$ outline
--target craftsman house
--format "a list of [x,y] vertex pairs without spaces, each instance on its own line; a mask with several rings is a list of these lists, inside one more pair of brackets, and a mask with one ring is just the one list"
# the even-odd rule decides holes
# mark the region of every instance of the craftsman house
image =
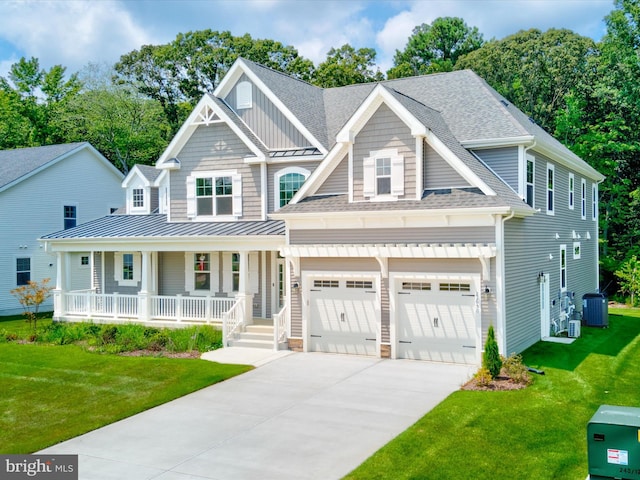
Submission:
[[[112,215],[42,237],[49,251],[58,256],[55,314],[58,319],[131,320],[155,323],[221,322],[226,345],[260,343],[258,329],[266,328],[270,347],[317,351],[478,364],[487,328],[493,323],[502,353],[518,352],[566,327],[573,298],[598,290],[598,184],[604,177],[554,139],[470,70],[327,89],[322,89],[240,58],[212,94],[204,96],[152,169],[134,169],[124,181],[127,201],[125,214]],[[91,281],[84,291],[74,290],[65,269],[68,255],[90,250]]]
[[[123,204],[123,193],[121,187],[123,176],[107,159],[87,142],[0,151],[0,294],[0,315],[20,314],[24,309],[9,291],[28,282],[51,278],[52,285],[56,277],[56,261],[45,252],[44,245],[37,239],[48,232],[72,228],[76,225],[108,214]],[[77,251],[65,256],[65,271],[69,278],[69,288],[81,289],[89,280],[90,272],[87,252]],[[42,306],[42,311],[53,310],[53,303],[50,298]]]

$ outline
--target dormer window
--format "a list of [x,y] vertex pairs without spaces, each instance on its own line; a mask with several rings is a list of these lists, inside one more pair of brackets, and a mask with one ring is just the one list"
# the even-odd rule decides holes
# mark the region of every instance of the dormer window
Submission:
[[144,206],[144,189],[140,188],[136,188],[132,190],[133,206],[135,208],[143,208]]
[[390,149],[371,152],[371,156],[363,159],[363,196],[373,200],[392,200],[404,195],[404,160],[403,156],[399,155],[397,149]]
[[252,108],[252,84],[247,81],[242,81],[237,84],[236,89],[236,109],[247,109]]

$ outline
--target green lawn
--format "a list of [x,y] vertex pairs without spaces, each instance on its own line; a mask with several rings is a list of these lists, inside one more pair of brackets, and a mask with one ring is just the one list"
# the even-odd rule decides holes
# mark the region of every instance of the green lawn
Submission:
[[601,404],[623,405],[640,407],[640,310],[611,309],[609,329],[582,328],[582,337],[570,345],[540,342],[523,353],[526,364],[546,371],[544,376],[535,376],[533,385],[525,390],[504,392],[457,391],[410,428],[380,450],[346,478],[357,479],[584,479],[588,472],[586,436],[586,425]]
[[[105,425],[247,371],[252,367],[236,365],[225,365],[201,360],[146,357],[124,357],[113,355],[90,353],[75,345],[52,346],[32,344],[0,343],[0,453],[30,453]],[[10,320],[0,321],[0,329],[13,331],[28,327],[22,319]]]

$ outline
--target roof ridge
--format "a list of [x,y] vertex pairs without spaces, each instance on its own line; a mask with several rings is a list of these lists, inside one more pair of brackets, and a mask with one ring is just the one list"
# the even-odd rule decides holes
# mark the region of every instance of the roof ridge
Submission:
[[322,90],[325,88],[316,86],[311,83],[284,72],[258,63],[241,56],[237,58],[245,62],[249,63],[253,65],[272,72],[283,76],[290,80],[294,80],[305,84],[312,87]]

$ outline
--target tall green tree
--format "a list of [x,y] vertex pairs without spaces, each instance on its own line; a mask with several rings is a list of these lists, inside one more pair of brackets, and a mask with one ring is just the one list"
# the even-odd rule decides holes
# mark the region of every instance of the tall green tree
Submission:
[[121,56],[120,61],[115,65],[116,75],[119,82],[133,86],[142,94],[156,101],[161,105],[175,133],[190,110],[205,92],[212,92],[237,58],[242,57],[305,80],[309,80],[313,71],[313,62],[299,56],[296,49],[268,39],[254,39],[248,34],[241,36],[234,36],[228,31],[221,32],[207,30],[177,34],[175,41],[162,45],[147,45]]
[[406,47],[403,51],[396,51],[394,59],[394,67],[387,72],[388,78],[398,78],[440,72],[452,71],[457,62],[458,58],[479,48],[484,44],[483,36],[476,27],[469,27],[462,18],[454,17],[439,17],[430,24],[422,24],[414,28],[412,34],[408,39]]
[[545,32],[535,29],[530,29],[509,36],[501,40],[493,40],[485,44],[480,48],[461,57],[456,64],[455,69],[472,69],[500,93],[516,105],[549,132],[554,133],[557,113],[564,109],[566,97],[589,76],[588,59],[596,53],[594,40],[565,29],[551,29]]
[[360,83],[380,81],[384,79],[383,74],[378,69],[374,70],[376,54],[375,50],[371,48],[364,48],[356,49],[349,44],[345,44],[339,48],[331,48],[328,53],[325,61],[319,64],[313,77],[312,83],[318,86],[326,88],[331,87],[336,87]]

